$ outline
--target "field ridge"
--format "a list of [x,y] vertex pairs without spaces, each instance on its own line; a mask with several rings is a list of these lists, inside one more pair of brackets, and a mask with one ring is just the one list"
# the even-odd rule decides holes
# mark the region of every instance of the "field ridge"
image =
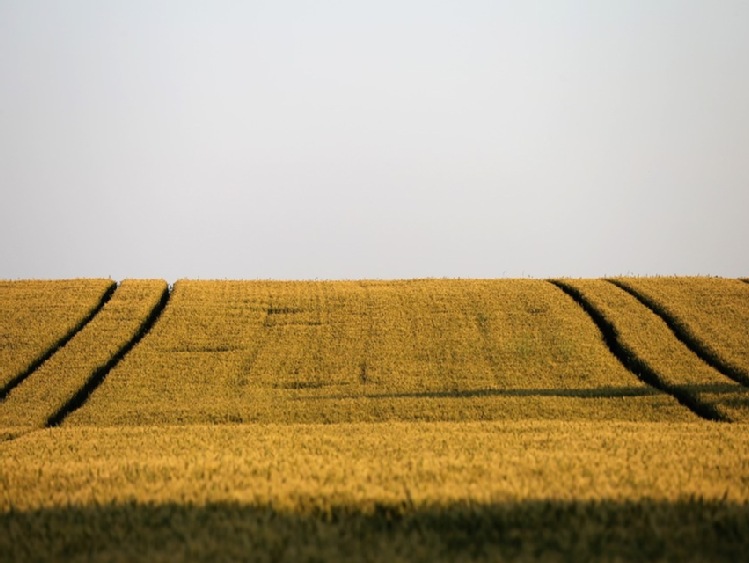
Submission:
[[649,363],[644,360],[620,338],[619,333],[612,321],[586,298],[580,290],[562,280],[557,279],[548,281],[560,289],[570,297],[589,315],[601,332],[605,343],[620,362],[636,377],[648,385],[672,396],[681,404],[703,419],[713,421],[728,422],[727,417],[721,413],[712,405],[703,402],[680,387],[669,384]]
[[[606,280],[627,292],[660,317],[673,332],[675,336],[699,357],[703,361],[727,377],[746,387],[749,387],[749,374],[739,366],[732,365],[729,361],[723,359],[690,330],[686,324],[681,321],[666,308],[653,299],[629,285],[626,281],[610,278]],[[741,280],[748,283],[749,280]]]
[[85,315],[70,330],[34,359],[33,359],[29,365],[16,375],[0,388],[0,401],[3,401],[13,389],[19,385],[35,371],[61,349],[93,319],[103,308],[113,295],[118,285],[116,282],[112,282],[110,286],[104,293],[92,309]]
[[90,396],[101,384],[109,373],[151,329],[161,315],[169,301],[170,293],[170,287],[165,287],[159,300],[152,309],[131,338],[103,365],[94,370],[86,382],[59,410],[49,417],[46,423],[47,427],[59,426],[69,414],[83,405]]

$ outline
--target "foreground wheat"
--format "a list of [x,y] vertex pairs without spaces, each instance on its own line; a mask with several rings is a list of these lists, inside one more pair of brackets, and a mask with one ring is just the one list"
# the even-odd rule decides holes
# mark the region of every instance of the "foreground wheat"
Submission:
[[482,423],[406,423],[311,425],[249,425],[108,428],[60,428],[38,432],[0,445],[0,543],[5,559],[83,559],[214,560],[219,559],[352,561],[546,559],[561,560],[742,559],[747,545],[749,502],[749,436],[732,425],[709,423],[502,422]]

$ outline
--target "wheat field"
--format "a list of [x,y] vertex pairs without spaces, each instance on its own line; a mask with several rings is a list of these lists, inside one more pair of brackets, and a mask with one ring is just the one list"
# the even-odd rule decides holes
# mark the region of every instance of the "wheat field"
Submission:
[[749,284],[741,280],[697,277],[689,278],[666,277],[662,278],[633,278],[616,280],[624,287],[632,291],[666,318],[672,327],[681,338],[690,343],[703,359],[720,368],[745,385],[749,385],[749,333],[746,329],[749,324]]
[[3,387],[2,397],[6,396],[19,379],[34,371],[44,360],[47,352],[59,346],[94,313],[107,292],[114,289],[114,282],[106,280],[54,280],[56,281],[0,282],[0,347],[0,383]]
[[566,280],[567,284],[575,289],[612,324],[626,354],[638,361],[640,374],[650,373],[655,385],[665,389],[691,407],[710,419],[746,421],[749,416],[749,389],[706,363],[671,331],[666,323],[654,312],[645,307],[633,296],[615,285],[604,280]]
[[0,282],[0,355],[7,381],[16,381],[0,402],[0,560],[298,561],[741,560],[749,547],[748,389],[739,374],[749,369],[742,345],[748,332],[749,283],[715,278],[618,278],[610,280],[177,281],[172,288],[159,280],[127,280],[115,286],[106,280]]
[[397,420],[487,420],[523,417],[640,420],[687,420],[693,417],[671,397],[643,383],[615,359],[584,312],[558,288],[541,280],[413,280],[392,282],[177,282],[168,307],[149,338],[112,371],[88,403],[68,418],[65,424],[160,424],[226,422],[344,422]]
[[62,348],[7,395],[0,410],[0,428],[19,430],[30,427],[42,427],[49,423],[53,423],[56,416],[77,393],[85,388],[90,380],[105,367],[110,359],[116,357],[128,340],[134,338],[148,314],[162,297],[166,289],[166,283],[159,280],[126,280],[116,290],[98,314]]

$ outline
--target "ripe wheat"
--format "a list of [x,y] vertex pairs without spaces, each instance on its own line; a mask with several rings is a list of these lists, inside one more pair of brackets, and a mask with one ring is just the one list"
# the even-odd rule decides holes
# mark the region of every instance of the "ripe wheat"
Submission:
[[628,354],[635,356],[674,394],[692,399],[698,411],[712,409],[725,418],[740,421],[749,421],[749,389],[733,381],[705,363],[674,335],[663,320],[634,297],[615,285],[602,280],[565,280],[564,283],[575,288],[611,322]]
[[74,280],[60,280],[0,281],[0,387],[5,387],[20,375],[34,369],[43,357],[56,346],[93,312],[107,291],[114,286],[114,282],[101,279],[78,279]]
[[166,283],[160,280],[126,280],[120,285],[100,312],[65,346],[56,353],[38,369],[10,392],[0,408],[0,427],[22,429],[43,426],[65,406],[89,381],[104,366],[135,336],[166,290]]
[[669,396],[642,383],[618,362],[602,341],[594,322],[566,295],[548,282],[531,280],[416,280],[388,282],[177,282],[166,310],[151,332],[108,376],[89,402],[68,419],[67,424],[127,424],[233,422],[327,422],[391,420],[462,420],[536,418],[654,420],[688,420],[692,415]]
[[673,323],[673,327],[700,352],[738,380],[749,386],[749,284],[733,279],[698,277],[680,277],[676,278],[622,278],[614,281],[636,292]]

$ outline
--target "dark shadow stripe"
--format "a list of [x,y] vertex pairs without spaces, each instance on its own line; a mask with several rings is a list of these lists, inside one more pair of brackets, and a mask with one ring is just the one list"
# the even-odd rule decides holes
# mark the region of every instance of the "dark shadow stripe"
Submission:
[[591,500],[521,499],[485,503],[468,500],[430,501],[417,504],[407,498],[391,501],[333,502],[326,506],[316,497],[302,499],[309,508],[294,511],[267,504],[209,500],[204,503],[149,503],[142,501],[17,510],[0,513],[0,526],[7,534],[0,538],[0,550],[8,561],[124,560],[221,561],[441,561],[743,561],[749,546],[746,530],[749,517],[749,504],[739,501],[692,498],[673,500],[630,499],[624,500],[595,499]]
[[79,332],[99,313],[104,306],[111,298],[117,287],[116,283],[112,282],[110,286],[102,296],[99,301],[72,329],[34,360],[21,372],[13,378],[0,389],[0,401],[4,400],[11,391],[25,380],[45,362],[61,349]]
[[[319,395],[313,394],[296,397],[293,399],[305,401],[313,400],[376,399],[386,399],[453,398],[457,399],[483,397],[553,397],[591,399],[604,398],[639,397],[660,395],[661,391],[651,386],[641,387],[616,387],[606,386],[595,388],[519,388],[497,389],[492,388],[461,390],[407,391],[402,392],[347,394],[335,394]],[[717,383],[683,386],[691,392],[706,392],[716,394],[729,394],[737,392],[734,383]]]
[[622,364],[639,379],[645,383],[674,397],[679,403],[688,408],[698,416],[707,420],[729,422],[730,420],[712,405],[703,402],[689,392],[686,388],[669,384],[648,364],[638,356],[636,352],[623,343],[615,326],[591,303],[574,287],[559,280],[547,280],[570,297],[589,315],[601,332],[604,340],[609,349]]
[[505,397],[561,397],[589,399],[652,396],[661,394],[658,390],[651,387],[603,387],[599,388],[576,388],[572,389],[556,388],[519,388],[497,389],[487,388],[483,389],[455,390],[412,391],[381,393],[310,395],[295,398],[303,401],[322,399],[414,399],[425,398],[429,399],[452,398]]
[[749,388],[749,373],[734,365],[724,360],[706,346],[685,324],[681,322],[663,307],[649,297],[620,280],[614,279],[607,279],[608,282],[618,287],[634,297],[642,304],[663,320],[678,340],[686,346],[704,362],[725,376]]
[[90,396],[101,384],[109,373],[142,338],[146,336],[160,316],[167,304],[170,296],[170,289],[166,286],[159,301],[152,310],[131,339],[126,343],[103,365],[93,371],[87,382],[55,413],[49,417],[46,423],[46,427],[59,426],[68,415],[82,406]]

